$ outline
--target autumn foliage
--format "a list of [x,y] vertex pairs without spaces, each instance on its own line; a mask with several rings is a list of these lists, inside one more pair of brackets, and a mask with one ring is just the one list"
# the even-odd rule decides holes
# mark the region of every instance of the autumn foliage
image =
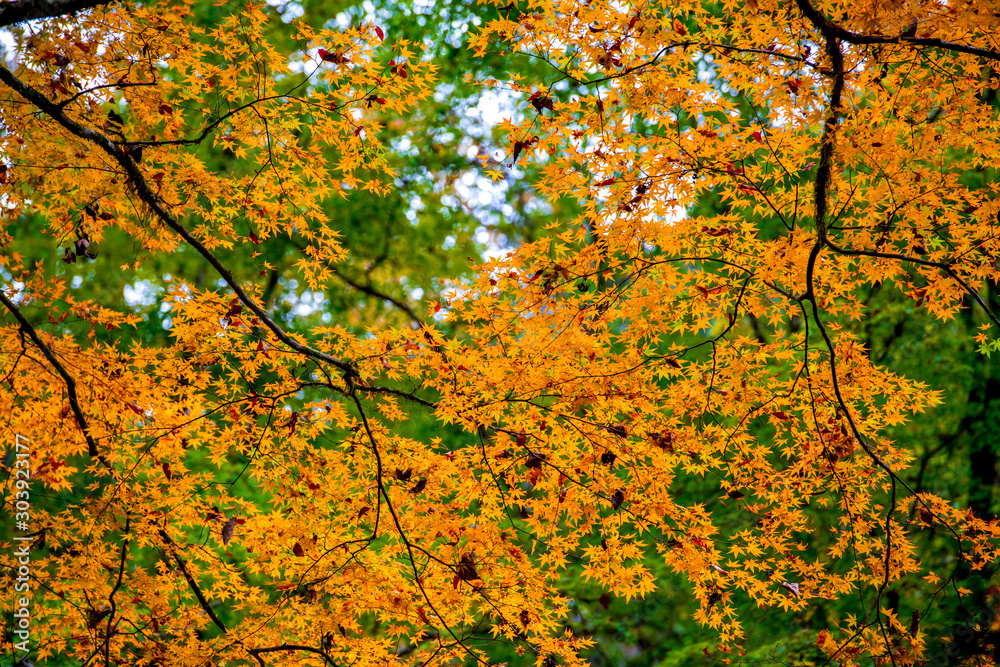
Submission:
[[[521,664],[582,665],[593,640],[567,630],[569,570],[617,599],[642,598],[672,572],[687,582],[696,620],[717,632],[711,660],[739,661],[748,638],[741,609],[779,616],[852,599],[857,608],[813,635],[831,664],[921,665],[938,599],[969,596],[962,583],[922,562],[929,530],[967,568],[990,571],[1000,550],[1000,523],[908,483],[914,452],[899,426],[942,402],[938,391],[873,359],[857,325],[875,316],[865,299],[877,286],[942,322],[970,312],[981,355],[1000,350],[997,315],[985,295],[1000,279],[997,103],[1000,18],[990,2],[778,0],[635,2],[548,0],[494,4],[489,18],[467,36],[476,56],[531,59],[543,74],[468,81],[515,99],[499,153],[481,149],[476,169],[501,185],[532,165],[538,196],[576,206],[536,238],[477,261],[416,312],[365,323],[278,318],[268,295],[269,273],[322,294],[351,256],[329,202],[392,194],[400,182],[382,134],[434,98],[436,66],[373,20],[331,30],[292,19],[284,27],[292,55],[273,44],[276,14],[260,3],[230,3],[220,24],[205,28],[189,3],[112,4],[14,26],[15,58],[0,70],[0,247],[3,274],[0,385],[4,447],[19,434],[32,442],[34,659],[138,665],[496,664],[493,649],[507,646]],[[133,335],[144,315],[103,295],[74,289],[70,272],[86,265],[102,273],[160,272],[170,325],[162,338]],[[173,256],[196,258],[210,275],[201,285],[156,268]],[[268,248],[285,238],[295,243],[299,258],[281,270]],[[922,602],[892,607],[888,592],[924,590]],[[4,494],[4,518],[13,514],[13,475]],[[434,422],[441,436],[409,428],[419,420]],[[0,559],[12,569],[11,526]],[[104,251],[125,238],[126,254]]]

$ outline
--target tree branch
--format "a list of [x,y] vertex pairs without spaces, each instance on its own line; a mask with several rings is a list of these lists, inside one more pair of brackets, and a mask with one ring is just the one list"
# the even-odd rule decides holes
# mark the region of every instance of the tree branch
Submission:
[[[820,149],[820,159],[815,178],[814,195],[814,221],[817,231],[817,243],[821,244],[826,238],[829,188],[831,180],[833,156],[835,147],[836,131],[840,116],[840,109],[845,78],[843,57],[837,37],[828,31],[823,24],[815,23],[826,38],[826,50],[832,64],[834,80],[828,105],[829,113],[825,120]],[[797,0],[802,12],[812,20],[809,11],[815,12],[806,0]]]
[[[406,548],[414,578],[414,582],[431,611],[440,619],[445,629],[462,648],[478,663],[487,664],[471,650],[445,621],[428,594],[420,577],[414,553],[415,546],[408,538],[382,479],[382,460],[378,445],[360,400],[355,393],[353,380],[349,377],[350,396],[353,400],[359,412],[364,428],[372,447],[372,451],[376,459],[376,481],[380,494],[385,500],[387,508],[401,540]],[[425,556],[432,557],[428,552],[424,551]]]
[[26,332],[66,384],[69,402],[76,420],[87,442],[89,456],[100,458],[96,442],[89,433],[87,422],[79,403],[75,380],[58,360],[53,352],[40,338],[38,334],[16,306],[7,297],[0,288],[0,301],[19,323],[22,331]]
[[844,248],[835,244],[827,238],[824,242],[826,246],[838,253],[847,256],[865,256],[883,259],[888,259],[936,268],[942,271],[958,283],[983,309],[987,317],[1000,329],[1000,319],[988,306],[977,291],[973,289],[971,285],[954,271],[948,264],[895,253]]
[[379,291],[370,286],[364,285],[348,277],[338,270],[334,268],[334,274],[349,286],[371,296],[387,301],[406,313],[409,318],[419,326],[424,326],[422,319],[415,313],[409,305],[389,295]]
[[814,223],[816,227],[816,240],[811,249],[806,268],[806,290],[804,298],[812,303],[812,316],[829,351],[829,364],[833,389],[839,406],[843,409],[854,437],[869,457],[888,474],[891,485],[891,502],[885,516],[885,527],[886,535],[884,580],[877,589],[875,612],[875,620],[883,636],[893,667],[896,663],[886,631],[881,608],[881,600],[889,579],[889,567],[893,547],[891,534],[892,516],[896,508],[896,483],[899,477],[892,469],[871,447],[861,433],[841,391],[837,367],[837,350],[820,316],[820,308],[815,289],[815,270],[817,261],[827,239],[827,217],[829,206],[828,202],[835,148],[835,141],[845,80],[843,55],[836,27],[828,22],[810,5],[808,0],[797,0],[798,7],[823,35],[827,54],[833,67],[834,80],[827,106],[828,110],[821,139],[819,165],[817,169],[814,188]]
[[15,0],[11,2],[6,2],[0,5],[0,27],[10,26],[19,23],[30,20],[59,17],[111,3],[112,0]]
[[265,664],[259,654],[287,651],[301,651],[316,654],[322,656],[330,665],[337,665],[325,651],[316,648],[300,645],[284,644],[279,646],[261,648],[247,649],[247,652],[256,659],[259,665],[264,666]]
[[162,529],[158,532],[166,542],[170,549],[171,554],[174,558],[187,582],[189,586],[194,593],[201,607],[207,614],[214,624],[221,629],[224,633],[228,633],[228,629],[219,619],[215,614],[200,588],[187,569],[184,561],[176,552],[176,545],[166,532]]
[[[309,357],[330,363],[348,376],[356,376],[357,372],[353,362],[340,359],[293,340],[243,289],[232,274],[210,250],[196,238],[167,211],[159,198],[152,190],[136,164],[128,154],[118,145],[99,132],[82,126],[71,118],[56,104],[37,91],[20,80],[7,68],[0,66],[0,80],[65,128],[74,135],[97,145],[116,160],[123,169],[139,197],[166,226],[175,232],[209,262],[234,292],[241,303],[266,325],[280,341],[293,350]],[[406,393],[386,388],[357,384],[357,388],[362,391],[388,393],[404,396],[426,405],[430,404]],[[415,315],[407,309],[415,320]]]
[[105,666],[109,667],[111,663],[110,658],[110,645],[113,634],[113,628],[117,607],[115,596],[122,584],[127,552],[129,544],[129,539],[130,517],[126,515],[126,523],[124,531],[125,538],[121,548],[120,562],[118,571],[116,584],[109,595],[109,601],[111,612],[108,617],[104,645],[104,654]]
[[803,13],[824,35],[828,39],[837,39],[854,44],[908,44],[918,46],[926,46],[954,52],[977,56],[991,60],[1000,61],[1000,53],[991,50],[934,38],[929,38],[901,35],[893,37],[877,35],[866,35],[850,31],[830,21],[825,17],[806,0],[797,0],[797,4]]
[[222,277],[243,304],[272,331],[279,340],[292,349],[307,356],[330,363],[347,374],[357,373],[352,364],[295,341],[245,292],[231,273],[212,252],[176,220],[164,207],[161,201],[152,190],[134,161],[122,148],[97,131],[82,126],[67,116],[61,108],[43,95],[20,80],[5,67],[0,66],[0,80],[26,100],[32,103],[71,133],[100,147],[118,162],[135,188],[136,194],[166,226],[174,231],[208,261]]

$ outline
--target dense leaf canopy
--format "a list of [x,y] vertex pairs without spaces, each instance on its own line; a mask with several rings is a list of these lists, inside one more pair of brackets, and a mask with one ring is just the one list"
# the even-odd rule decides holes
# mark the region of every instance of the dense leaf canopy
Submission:
[[518,1],[209,3],[15,0],[0,9],[6,52],[0,75],[0,421],[6,451],[0,562],[11,579],[7,608],[27,609],[5,639],[9,658],[54,665],[314,665],[595,664],[992,665],[1000,655],[997,486],[1000,439],[1000,280],[1000,194],[994,166],[1000,153],[1000,5],[981,0]]

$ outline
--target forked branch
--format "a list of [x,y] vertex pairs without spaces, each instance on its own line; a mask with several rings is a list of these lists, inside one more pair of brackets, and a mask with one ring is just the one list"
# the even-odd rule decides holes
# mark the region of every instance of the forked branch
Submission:
[[[349,377],[358,375],[354,363],[348,360],[343,360],[303,344],[291,338],[241,286],[234,276],[211,251],[167,211],[159,197],[155,194],[132,157],[119,145],[103,134],[91,128],[84,127],[68,116],[61,107],[30,86],[23,82],[5,67],[0,66],[0,80],[72,134],[98,146],[114,159],[121,166],[139,197],[162,223],[175,232],[209,262],[233,291],[240,302],[254,314],[283,344],[302,355],[331,364]],[[381,388],[358,384],[357,389],[363,391],[405,394]],[[406,395],[414,400],[425,403],[414,397]]]
[[87,443],[89,456],[100,458],[96,442],[90,434],[86,418],[81,408],[76,389],[76,382],[55,355],[49,346],[43,342],[34,328],[23,315],[18,307],[0,290],[0,301],[19,323],[22,331],[26,332],[28,336],[63,380],[66,386],[70,407]]
[[1000,61],[1000,53],[992,50],[935,38],[929,38],[903,34],[897,36],[867,35],[848,30],[830,21],[806,0],[797,0],[797,4],[807,19],[819,29],[827,39],[836,39],[853,44],[861,45],[866,44],[894,44],[932,47],[956,53],[972,55],[995,61]]

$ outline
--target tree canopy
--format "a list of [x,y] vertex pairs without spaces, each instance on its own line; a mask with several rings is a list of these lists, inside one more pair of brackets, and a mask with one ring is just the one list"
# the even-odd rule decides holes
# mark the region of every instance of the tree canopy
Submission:
[[4,649],[11,659],[56,665],[524,665],[777,663],[799,665],[990,665],[1000,658],[998,476],[1000,437],[1000,195],[995,165],[1000,149],[1000,6],[986,1],[584,0],[353,2],[16,0],[0,7],[5,49],[0,78],[0,419],[6,453],[0,562],[11,578],[8,607],[30,608],[30,621],[11,624]]

